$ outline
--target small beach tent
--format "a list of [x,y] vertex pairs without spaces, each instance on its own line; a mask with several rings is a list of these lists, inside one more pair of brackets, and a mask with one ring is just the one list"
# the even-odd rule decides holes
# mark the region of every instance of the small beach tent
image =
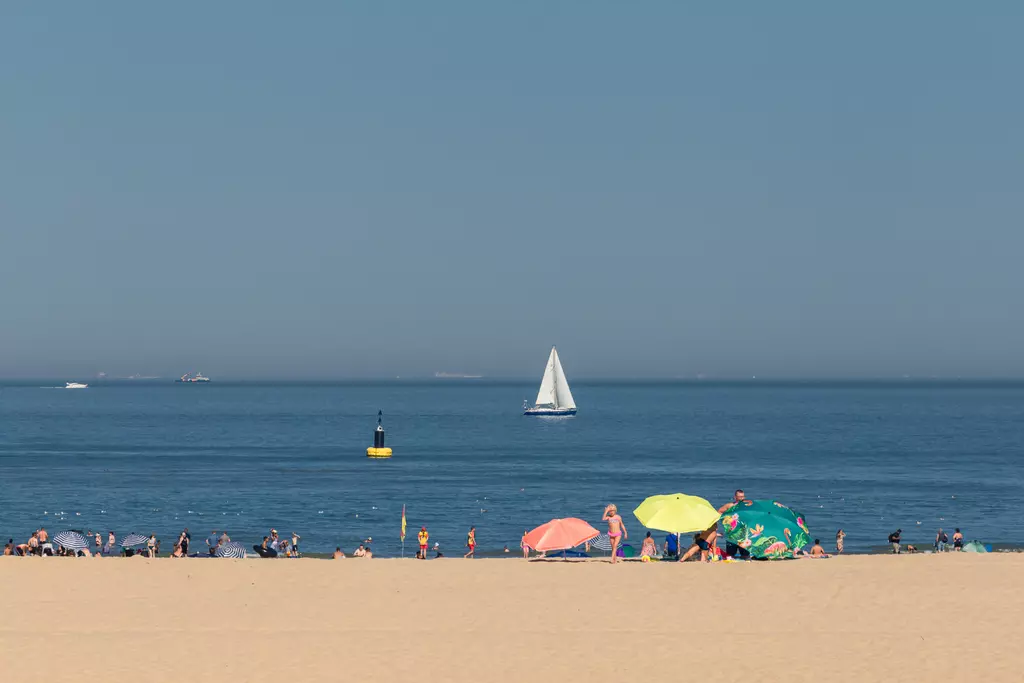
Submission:
[[972,541],[964,545],[963,552],[978,553],[985,553],[989,552],[985,545],[978,541]]

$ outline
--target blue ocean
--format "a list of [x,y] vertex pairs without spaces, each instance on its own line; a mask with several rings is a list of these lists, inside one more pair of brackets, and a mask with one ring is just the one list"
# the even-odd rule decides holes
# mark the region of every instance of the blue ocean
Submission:
[[[191,529],[194,549],[214,528],[252,546],[271,528],[300,534],[305,552],[349,551],[369,537],[378,556],[400,556],[400,519],[405,504],[409,528],[405,554],[415,553],[415,532],[424,524],[447,555],[461,555],[469,526],[475,525],[482,555],[501,555],[506,545],[515,554],[522,532],[554,517],[579,516],[599,527],[604,505],[616,502],[637,545],[644,531],[629,512],[650,494],[680,492],[700,495],[719,506],[741,487],[749,498],[774,498],[804,512],[812,533],[832,548],[837,528],[845,529],[847,551],[879,551],[891,531],[902,527],[905,541],[929,548],[938,527],[1002,547],[1024,547],[1024,383],[673,383],[573,382],[580,413],[571,419],[523,417],[521,402],[536,393],[536,384],[454,380],[318,384],[121,382],[94,383],[84,390],[56,389],[53,381],[0,385],[0,535],[23,543],[34,529],[156,533],[168,550],[182,527]],[[391,460],[367,459],[378,410],[382,410]]]

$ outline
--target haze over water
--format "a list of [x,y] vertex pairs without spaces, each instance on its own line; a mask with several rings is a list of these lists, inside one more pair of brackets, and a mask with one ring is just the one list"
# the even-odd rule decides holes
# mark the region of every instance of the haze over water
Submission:
[[[863,551],[883,545],[888,532],[902,526],[906,542],[929,547],[937,527],[961,527],[969,540],[1024,545],[1024,515],[1017,501],[1024,482],[1024,384],[912,383],[815,384],[573,383],[580,412],[576,418],[550,420],[522,417],[520,403],[535,393],[537,385],[454,380],[411,383],[176,385],[165,383],[100,383],[78,392],[7,383],[0,391],[0,535],[24,540],[34,528],[156,532],[168,549],[180,528],[189,526],[196,544],[214,527],[251,546],[271,528],[301,534],[305,551],[349,550],[370,535],[379,555],[397,556],[401,507],[407,504],[411,538],[423,523],[448,555],[460,554],[469,525],[476,525],[482,552],[497,553],[506,544],[515,552],[521,532],[556,516],[581,516],[598,526],[603,505],[618,502],[637,546],[643,530],[629,512],[647,495],[680,491],[700,495],[720,505],[740,486],[752,497],[776,498],[806,513],[812,533],[831,545],[837,528],[846,529],[848,550]],[[396,453],[390,461],[367,460],[377,409],[383,409],[388,443]]]

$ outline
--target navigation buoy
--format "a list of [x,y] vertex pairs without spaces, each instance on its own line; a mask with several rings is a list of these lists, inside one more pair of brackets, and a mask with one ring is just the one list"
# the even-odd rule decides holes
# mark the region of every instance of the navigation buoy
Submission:
[[382,411],[378,411],[378,423],[374,433],[374,446],[367,448],[367,457],[374,458],[391,458],[393,449],[385,447],[385,433],[382,424]]

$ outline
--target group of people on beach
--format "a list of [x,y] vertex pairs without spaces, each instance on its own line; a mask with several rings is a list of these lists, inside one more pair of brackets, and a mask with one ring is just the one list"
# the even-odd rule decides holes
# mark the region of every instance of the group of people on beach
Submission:
[[[892,549],[892,554],[901,554],[904,550],[909,553],[915,553],[919,550],[914,544],[902,544],[902,529],[898,529],[887,536]],[[933,548],[934,552],[947,552],[950,540],[948,534],[941,528],[939,528],[934,539]],[[964,547],[964,538],[960,528],[955,528],[952,538],[953,551],[958,552],[962,551]]]

